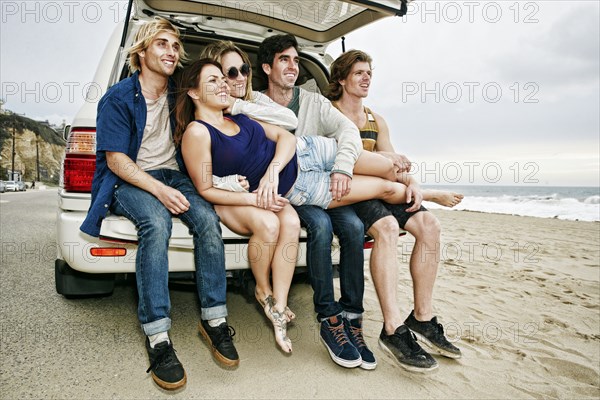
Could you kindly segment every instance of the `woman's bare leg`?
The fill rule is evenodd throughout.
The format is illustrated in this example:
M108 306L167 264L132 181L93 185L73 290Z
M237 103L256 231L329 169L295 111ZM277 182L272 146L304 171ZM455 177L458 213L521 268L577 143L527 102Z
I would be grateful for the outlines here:
M396 182L398 178L396 174L396 169L391 160L381 155L367 151L362 151L354 166L353 172L356 174L379 177L394 182Z
M282 311L287 305L287 300L292 279L294 274L298 253L300 229L300 223L296 212L291 205L288 204L279 212L275 214L279 220L279 239L275 247L272 262L273 290L273 294L277 302L277 309Z
M256 294L259 299L264 299L268 296L273 294L270 282L271 266L274 248L278 240L279 230L279 220L273 212L261 209L251 206L229 206L215 205L214 207L221 220L228 228L237 233L246 236L251 235L248 244L248 258L250 263L251 269L256 281Z
M327 208L336 208L342 206L356 203L361 201L373 199L379 199L391 204L401 204L406 203L406 186L397 182L393 182L385 179L372 176L358 175L354 173L350 193L339 201L334 200L329 204Z
M434 202L443 206L449 207L453 207L460 203L464 197L462 194L448 191L435 190L431 189L426 189L422 190L423 200L428 201Z
M273 304L267 304L265 311L272 322L274 326L275 336L276 341L283 351L288 353L292 351L292 344L290 340L287 336L287 324L294 315L287 306L288 295L296 264L298 252L300 229L300 223L296 212L291 205L288 204L279 212L275 214L279 220L279 238L275 247L272 262L273 295L274 299Z
M393 163L387 158L378 154L366 151L363 151L355 164L354 173L362 175L375 176L395 182L395 181L402 182L406 181L406 173L397 173ZM423 200L434 202L443 206L449 207L453 207L460 203L464 196L461 194L453 192L429 189L422 189Z

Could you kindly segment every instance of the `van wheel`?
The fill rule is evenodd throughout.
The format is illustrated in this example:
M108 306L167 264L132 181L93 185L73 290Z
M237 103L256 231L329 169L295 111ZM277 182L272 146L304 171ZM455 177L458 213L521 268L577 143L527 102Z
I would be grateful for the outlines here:
M56 292L68 298L99 297L111 295L114 289L115 283L115 274L92 274L80 272L73 269L63 260L57 259L55 262L55 278Z

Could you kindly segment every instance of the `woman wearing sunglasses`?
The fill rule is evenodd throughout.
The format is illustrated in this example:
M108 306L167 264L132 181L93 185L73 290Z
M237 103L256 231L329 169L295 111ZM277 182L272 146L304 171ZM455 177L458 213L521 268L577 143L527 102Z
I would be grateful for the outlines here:
M218 62L223 66L222 72L225 77L230 89L230 99L231 107L228 111L231 115L244 114L257 120L280 126L289 131L296 129L298 121L293 111L285 107L280 106L267 96L258 91L252 91L252 69L248 55L231 41L217 41L206 46L200 54L200 58L208 58Z

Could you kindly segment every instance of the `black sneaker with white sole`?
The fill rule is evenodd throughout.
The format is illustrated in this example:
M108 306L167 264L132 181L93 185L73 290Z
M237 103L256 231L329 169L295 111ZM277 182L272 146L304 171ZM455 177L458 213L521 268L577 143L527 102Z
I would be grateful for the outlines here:
M444 334L444 330L442 324L438 323L437 317L434 317L429 321L422 322L417 320L414 316L414 310L403 323L410 328L410 330L414 332L420 342L431 351L449 358L458 359L462 356L461 350L448 341Z
M151 347L148 338L146 338L146 348L149 356L150 366L146 372L150 372L157 385L166 390L174 390L184 386L186 383L186 374L184 369L177 357L172 344L166 341L156 344L154 348Z
M398 362L400 366L410 371L419 372L425 372L433 370L438 367L437 361L429 354L420 347L411 331L404 325L400 325L392 335L387 335L384 327L380 335L379 342L381 348L393 357Z

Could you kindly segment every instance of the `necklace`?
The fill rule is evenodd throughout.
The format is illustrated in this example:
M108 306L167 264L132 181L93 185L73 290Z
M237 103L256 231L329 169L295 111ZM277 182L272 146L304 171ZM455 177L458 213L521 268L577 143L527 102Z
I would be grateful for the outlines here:
M145 89L142 87L142 92L149 94L152 98L149 100L155 100L161 97L167 90L167 85L165 85L165 87L158 93L153 92Z

